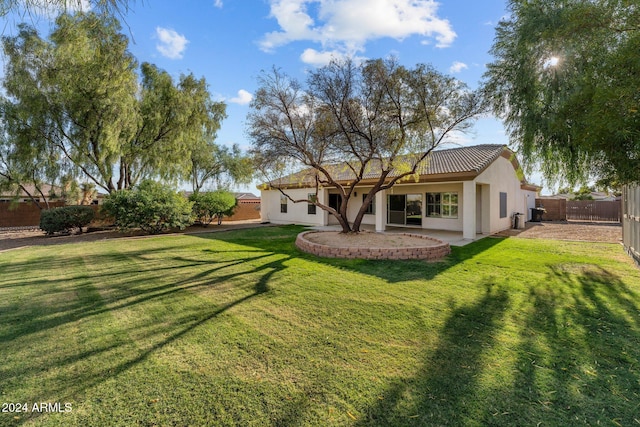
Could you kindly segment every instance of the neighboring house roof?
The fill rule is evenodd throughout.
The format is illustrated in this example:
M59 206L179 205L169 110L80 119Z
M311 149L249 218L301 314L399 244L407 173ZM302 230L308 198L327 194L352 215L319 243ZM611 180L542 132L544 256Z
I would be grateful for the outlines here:
M244 192L236 192L234 194L237 200L246 200L259 199L261 198L257 196L252 193Z
M260 197L253 194L254 193L242 192L234 192L233 194L237 200L243 200L247 201L251 200L255 200L259 201ZM192 195L194 193L191 191L183 191L183 194L188 197ZM202 193L207 193L207 191L202 191Z
M0 197L8 198L12 198L16 197L21 198L28 198L29 196L27 192L31 194L33 197L38 198L42 197L39 192L36 188L34 184L25 184L24 187L26 191L20 187L18 192L16 196L16 191L6 191L0 194ZM62 192L62 188L58 186L54 186L47 184L40 185L40 189L46 198L49 198L51 194L55 194L59 198Z
M433 151L418 167L417 172L419 176L419 182L433 182L445 180L458 179L462 180L475 178L499 157L503 157L511 161L517 172L520 168L513 152L503 145L491 144L480 145ZM315 169L310 168L267 183L266 187L305 187L315 184ZM326 166L332 177L338 182L346 183L354 179L354 174L345 162ZM369 180L374 180L379 177L381 169L379 162L372 162L365 173L362 181L363 185ZM398 163L402 164L404 158L408 165L411 161L411 156L403 156ZM387 177L392 178L401 173L395 168ZM540 187L529 186L533 191ZM529 185L523 180L523 185Z

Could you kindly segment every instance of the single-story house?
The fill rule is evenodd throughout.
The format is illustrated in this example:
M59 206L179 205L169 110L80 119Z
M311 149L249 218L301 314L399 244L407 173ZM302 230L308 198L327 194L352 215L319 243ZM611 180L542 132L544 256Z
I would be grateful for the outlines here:
M390 189L377 193L374 202L369 207L362 223L374 226L376 231L384 231L388 226L456 231L462 232L464 239L476 239L478 234L491 234L511 227L513 214L520 213L529 221L539 187L527 183L514 153L504 145L477 145L466 147L433 151L419 168L417 177L409 181L399 182ZM293 203L281 194L276 185L294 199L309 199L315 195L315 187L311 179L299 179L306 174L302 172L261 185L261 221L279 224L299 224L317 226L337 224L337 219L327 212L308 203ZM372 188L375 181L375 173L367 176L357 186L350 202L348 217L353 219L362 205L365 194ZM318 202L336 208L340 202L338 191L330 186L319 189ZM348 168L337 167L333 169L345 171L337 180L342 184L349 183Z

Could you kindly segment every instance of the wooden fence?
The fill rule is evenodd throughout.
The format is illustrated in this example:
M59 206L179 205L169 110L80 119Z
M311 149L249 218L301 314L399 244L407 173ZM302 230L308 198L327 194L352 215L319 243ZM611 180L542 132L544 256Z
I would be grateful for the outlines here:
M40 209L34 202L21 202L14 204L7 202L2 202L0 205L0 228L27 227L38 227L40 223ZM64 205L64 202L49 202L50 207L59 207Z
M536 207L543 207L546 211L543 216L543 220L548 221L565 221L567 218L567 208L566 210L567 200L565 199L536 199L535 203Z
M623 220L622 224L623 234L623 242L625 249L640 266L640 185L628 185L623 188Z
M622 222L622 206L621 201L571 201L564 199L544 199L536 198L536 206L540 206L545 208L546 212L543 216L543 220L550 221L578 220L579 221L595 221L618 222Z
M567 220L598 221L617 222L621 222L621 201L600 201L587 200L583 201L567 201L566 209L567 215Z

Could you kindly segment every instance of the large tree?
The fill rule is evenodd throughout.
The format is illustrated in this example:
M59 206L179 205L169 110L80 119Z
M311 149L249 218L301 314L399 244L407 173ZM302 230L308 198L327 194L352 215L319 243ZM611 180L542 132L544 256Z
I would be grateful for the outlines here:
M486 72L487 87L492 95L494 111L504 119L511 141L518 148L526 165L538 163L549 182L566 180L571 184L593 178L601 178L622 182L639 181L640 177L640 11L637 2L622 0L509 0L509 17L499 23L492 51L495 59Z
M4 17L10 13L14 13L22 15L27 14L37 14L42 11L51 12L70 12L76 10L85 10L92 9L97 12L116 15L123 15L129 8L129 0L0 0L0 17Z
M59 16L49 40L44 40L29 26L21 25L18 36L3 38L6 67L4 83L6 98L2 102L2 120L4 141L0 149L0 157L12 160L11 166L39 167L45 161L53 161L61 171L79 173L106 191L132 187L143 179L150 178L174 181L190 179L193 165L192 158L212 149L213 140L225 114L225 104L211 100L205 79L196 79L193 74L182 75L176 84L169 74L150 64L142 64L140 80L137 72L137 62L127 49L129 40L120 32L119 23L114 18L91 13ZM19 174L12 172L11 179L17 182L30 171L27 167ZM53 154L41 160L44 152Z
M468 90L464 84L424 64L408 69L394 60L373 60L358 64L350 60L337 61L309 73L306 86L277 69L262 75L248 118L248 127L258 168L266 174L270 187L278 189L294 203L312 203L336 217L345 232L358 232L368 206L379 191L389 189L397 183L415 176L420 165L428 159L430 153L455 133L465 131L484 109L483 99L480 93ZM292 198L281 179L282 173L307 167L300 180L312 180L317 195L310 200ZM377 180L365 196L363 204L352 223L347 216L348 206L356 187L367 174L375 174ZM340 208L335 209L321 202L318 193L322 187L336 188L341 198Z
M203 140L206 145L206 149L198 150L194 150L191 155L191 182L193 192L196 193L207 187L214 187L218 189L230 188L235 184L249 184L253 176L253 165L250 157L244 153L236 143L230 147L217 145L211 139Z

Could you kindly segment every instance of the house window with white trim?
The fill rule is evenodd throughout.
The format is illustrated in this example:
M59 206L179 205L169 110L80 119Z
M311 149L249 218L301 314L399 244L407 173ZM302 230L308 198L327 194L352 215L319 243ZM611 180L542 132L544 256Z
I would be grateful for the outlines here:
M507 216L507 193L505 192L500 192L499 194L499 198L500 202L499 209L500 218L506 218Z
M458 192L444 192L440 193L426 193L426 217L447 218L451 218L453 219L458 218Z
M280 212L283 213L287 213L288 207L288 200L286 196L285 195L281 195L280 198Z
M317 198L316 194L312 193L309 193L308 196L309 203L308 206L308 214L311 215L315 215L316 213L316 206L314 203L316 202Z

